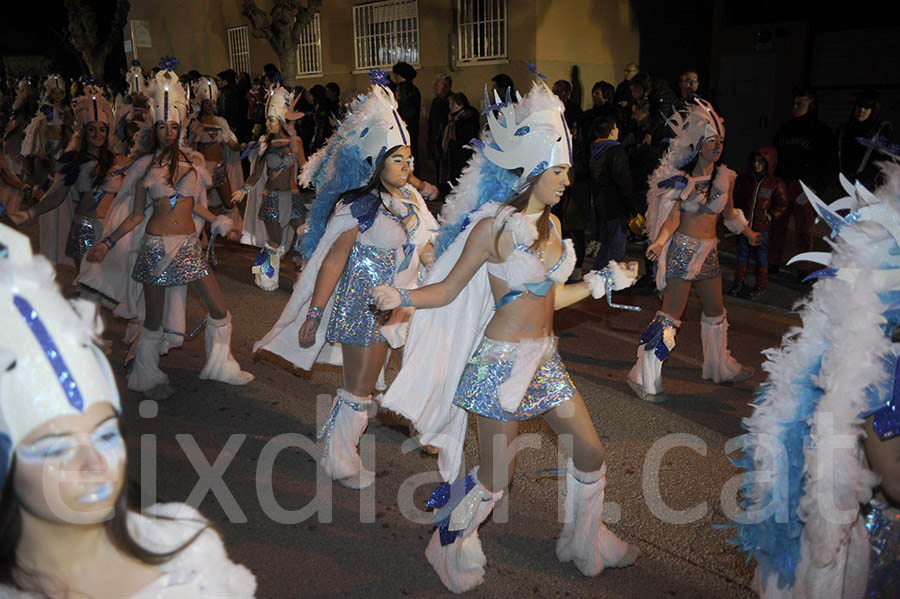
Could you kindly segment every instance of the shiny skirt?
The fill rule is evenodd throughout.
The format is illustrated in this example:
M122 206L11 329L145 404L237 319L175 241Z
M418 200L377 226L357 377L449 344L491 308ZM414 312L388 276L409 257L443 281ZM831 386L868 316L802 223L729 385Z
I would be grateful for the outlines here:
M205 277L209 274L208 264L201 248L199 240L196 236L185 242L178 250L171 262L158 276L154 276L158 264L167 255L162 236L146 234L141 241L132 275L132 279L140 283L162 286L171 286L184 285Z
M717 248L713 245L705 257L698 273L692 277L689 273L689 266L694 259L698 252L704 252L702 241L681 233L675 232L669 244L666 265L666 278L676 278L695 281L713 279L721 276Z
M355 242L351 250L346 266L334 292L333 306L326 334L326 341L331 342L363 346L369 346L386 341L379 331L390 315L390 311L379 311L373 303L372 292L375 286L383 284L392 285L396 266L395 250L372 247Z
M225 167L222 163L218 163L212 170L210 174L211 174L212 186L217 187L223 185L227 180L227 176L226 172Z
M570 399L575 394L575 388L555 346L538 367L516 412L507 412L501 407L498 395L500 386L510 378L518 343L499 341L484 337L479 347L467 363L461 376L453 402L457 406L481 416L504 421L515 421L528 419L542 414Z
M80 262L87 253L100 239L102 233L103 223L100 219L79 215L74 215L66 243L65 250L65 255L73 258L76 262Z
M257 215L260 220L264 222L278 222L285 226L288 221L300 219L306 215L306 208L302 201L301 196L290 191L272 191L266 190L263 195ZM286 219L282 222L282 215L286 215Z

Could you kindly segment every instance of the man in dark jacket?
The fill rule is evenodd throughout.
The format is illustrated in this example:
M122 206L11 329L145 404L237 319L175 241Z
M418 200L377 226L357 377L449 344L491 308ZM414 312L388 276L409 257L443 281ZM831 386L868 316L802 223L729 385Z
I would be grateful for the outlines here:
M773 147L767 146L756 149L750 156L750 172L739 175L735 183L733 194L735 208L742 210L749 223L752 230L761 233L761 242L753 249L758 270L756 286L748 292L749 299L756 301L765 293L768 282L768 246L771 223L782 217L789 205L787 188L784 182L774 175L777 164L777 150ZM746 236L740 234L737 238L737 262L734 281L727 294L734 296L740 295L744 289L744 283L749 261L750 246Z
M240 93L236 84L236 73L231 68L220 73L216 76L225 84L219 90L219 97L217 103L217 111L220 116L224 117L232 131L244 131L246 128L244 113L241 112L241 100Z
M437 180L439 188L443 187L449 179L449 172L442 171L443 143L444 133L450 112L450 97L452 93L452 78L447 74L442 74L437 77L434 84L434 90L435 96L431 104L428 116L427 140L429 157L434 161L437 171Z
M410 146L413 157L418 155L419 125L421 106L421 95L419 89L412 83L417 74L413 66L405 62L399 62L394 65L392 70L397 80L397 86L395 94L398 105L398 113L406 125L410 136Z
M607 265L610 260L622 260L625 254L626 232L627 220L638 213L634 193L628 158L624 149L618 142L618 128L615 113L610 109L596 119L591 127L594 140L591 146L591 156L589 165L591 178L591 195L595 216L597 240L600 244L594 268L599 270Z

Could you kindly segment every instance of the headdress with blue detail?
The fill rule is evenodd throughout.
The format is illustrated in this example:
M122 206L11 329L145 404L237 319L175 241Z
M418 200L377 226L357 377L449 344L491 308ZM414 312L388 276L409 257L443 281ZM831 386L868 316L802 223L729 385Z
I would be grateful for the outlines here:
M119 395L111 369L97 342L100 324L95 305L85 300L65 301L55 282L54 267L42 256L33 256L28 238L5 225L0 225L0 307L5 336L0 343L0 486L5 479L15 447L37 427L55 417L82 413L96 403L108 403L119 411Z
M133 60L127 76L128 94L132 96L139 93L143 93L146 85L146 82L140 62L137 60Z
M284 127L289 122L301 118L304 114L294 110L296 104L299 100L299 96L295 97L286 89L279 85L269 90L267 100L265 112L266 118L273 117L277 118Z
M397 113L397 104L392 92L386 85L387 79L383 72L375 70L370 76L372 87L367 95L361 95L349 106L347 115L339 124L335 132L325 145L308 160L300 173L300 185L313 187L317 193L310 210L307 233L301 239L301 251L306 258L310 257L315 250L325 230L328 218L341 193L364 186L371 178L378 163L388 149L398 146L409 146L410 138L406 125Z
M827 241L834 251L804 253L792 259L822 263L826 267L809 276L818 280L799 311L804 325L787 333L780 348L767 350L764 368L769 374L754 403L754 414L744 421L743 453L734 463L747 471L741 489L746 517L735 519L739 536L732 542L757 561L762 581L782 587L806 583L796 578L800 562L809 560L805 567L841 570L839 549L848 543L856 518L837 518L827 505L831 500L842 510L852 510L870 499L877 480L854 448L835 451L845 439L863 438L862 419L872 415L874 431L883 441L900 435L900 345L892 341L900 324L900 164L882 163L885 184L873 193L841 176L839 181L848 195L827 205L804 185L805 194L818 215L833 229ZM815 459L827 455L833 462L824 467Z
M159 64L160 70L148 86L147 94L151 102L153 118L153 123L174 121L184 126L188 113L188 100L187 95L174 70L178 63L174 57L162 57Z
M219 96L219 89L214 79L208 75L203 75L191 85L193 97L198 103L204 100L209 100L214 103L216 102Z

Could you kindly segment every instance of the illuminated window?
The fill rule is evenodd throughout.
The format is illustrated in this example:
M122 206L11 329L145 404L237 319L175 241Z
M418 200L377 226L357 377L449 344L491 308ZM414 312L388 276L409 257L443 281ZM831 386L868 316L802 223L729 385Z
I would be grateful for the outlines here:
M418 11L417 0L387 0L353 7L355 66L357 70L366 70L377 67L389 67L398 62L403 61L418 67L419 59Z
M471 63L507 59L507 0L457 0L458 25L457 29L458 63Z
M249 35L247 26L242 26L227 29L227 33L230 68L239 74L243 72L250 73Z
M300 33L297 49L297 77L303 77L318 76L322 74L321 44L320 21L319 13L316 13L311 21L304 26Z

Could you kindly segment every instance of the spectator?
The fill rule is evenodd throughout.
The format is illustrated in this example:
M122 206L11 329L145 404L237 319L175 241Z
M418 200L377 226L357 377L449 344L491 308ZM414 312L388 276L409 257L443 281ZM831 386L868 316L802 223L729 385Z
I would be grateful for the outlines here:
M689 69L682 72L679 79L679 89L680 93L679 98L682 104L685 104L690 101L691 97L696 94L699 86L699 76L695 69Z
M281 83L281 76L279 71L273 63L266 63L263 67L263 82L265 89L269 89L274 85Z
M591 195L596 225L596 236L599 246L594 268L600 269L606 266L610 260L622 260L625 254L626 230L628 220L639 212L635 199L633 183L628 158L624 149L618 142L618 128L614 110L608 109L594 121L592 128L593 142L591 146L590 172L591 180Z
M241 72L238 77L236 87L237 87L239 102L239 110L241 115L247 115L247 118L240 118L240 127L236 132L240 142L250 142L252 124L250 116L248 93L252 87L251 80L249 74L245 72Z
M611 104L615 93L615 87L610 83L606 81L597 81L592 88L592 97L593 107L605 106Z
M417 74L414 68L406 62L399 62L394 65L392 70L397 79L396 99L398 104L398 113L406 125L410 136L410 147L414 159L418 154L419 126L421 107L421 95L419 90L413 82Z
M331 104L327 97L327 91L324 86L317 84L309 90L312 97L314 125L314 132L310 152L314 153L323 146L330 137L334 129L334 124L331 119Z
M768 281L768 246L771 223L781 217L788 208L787 188L784 182L774 175L777 164L777 150L773 147L767 146L756 149L749 157L750 172L739 175L736 180L733 195L735 208L742 210L752 229L760 233L761 241L753 250L757 266L756 286L750 290L746 297L754 301L760 298L766 292ZM737 260L734 281L727 294L734 296L740 295L744 289L744 282L749 261L750 245L746 237L740 234L737 238L736 256Z
M331 113L334 120L339 120L343 118L344 114L344 108L341 99L341 90L339 85L335 82L328 82L325 87L325 97L331 107Z
M267 94L263 78L255 78L251 90L247 92L248 110L248 118L251 128L251 137L256 140L265 130L265 106L267 98Z
M435 96L431 104L428 116L427 145L428 155L436 164L438 185L444 194L444 185L449 179L449 173L442 170L443 143L444 132L450 112L449 97L452 93L452 79L448 74L438 75L434 83L434 90Z
M571 132L575 130L577 122L581 115L582 111L580 107L570 100L572 87L569 81L563 80L557 80L553 85L552 90L555 95L560 98L565 108L564 114L567 125Z
M848 121L837 129L836 135L837 139L838 164L841 173L851 182L859 181L870 190L876 187L878 170L873 161L873 150L859 143L856 138L864 138L874 140L880 137L890 139L892 131L891 123L880 119L879 92L872 90L867 90L858 94Z
M466 147L471 140L479 138L479 112L470 106L467 96L462 93L452 93L449 98L449 111L448 120L443 132L441 154L443 158L443 166L440 171L447 173L447 179L441 185L441 195L445 196L449 191L449 183L455 183L472 154L472 150Z
M232 131L241 131L246 129L247 125L241 111L241 100L239 91L236 84L236 74L234 70L229 69L218 73L217 78L225 85L220 85L216 111L220 115L224 117Z
M792 118L778 129L774 143L779 158L776 173L787 185L790 206L781 218L772 223L768 258L770 273L779 271L782 263L789 217L794 214L797 252L811 251L813 247L812 229L816 213L801 190L800 181L819 193L823 191L826 185L836 174L836 159L831 131L817 119L814 91L808 88L794 88ZM798 278L802 279L812 270L813 264L801 263L798 269Z
M642 72L635 75L629 82L633 102L638 103L642 103L647 101L653 84L652 79L647 73Z
M312 156L312 146L315 133L315 107L311 100L311 95L307 89L299 88L302 90L295 109L305 115L295 123L295 127L300 138L306 156Z
M514 83L511 77L505 73L501 73L492 77L493 90L498 94L502 101L505 101L508 92L511 99L514 103L516 100L516 91Z
M617 103L624 102L627 98L630 102L631 98L631 80L640 73L639 67L635 62L630 62L625 66L624 73L624 79L617 85L615 93L615 102ZM620 104L624 108L628 107Z

